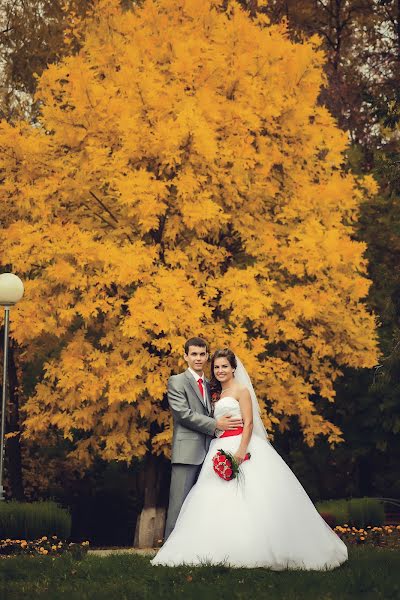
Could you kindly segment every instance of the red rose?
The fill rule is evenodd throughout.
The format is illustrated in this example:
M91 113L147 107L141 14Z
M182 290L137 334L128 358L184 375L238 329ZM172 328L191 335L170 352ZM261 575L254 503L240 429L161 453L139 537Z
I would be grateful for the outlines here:
M223 450L218 450L216 454L213 458L213 469L218 476L222 479L229 482L240 475L240 469L230 453ZM247 453L244 460L248 460L251 458L251 454Z

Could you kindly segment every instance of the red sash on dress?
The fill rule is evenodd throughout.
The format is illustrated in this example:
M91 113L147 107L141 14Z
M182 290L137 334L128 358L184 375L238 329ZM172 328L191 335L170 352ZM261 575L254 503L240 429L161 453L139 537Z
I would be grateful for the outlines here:
M243 427L241 427L231 430L227 430L220 436L219 437L221 438L234 436L242 434L243 430Z

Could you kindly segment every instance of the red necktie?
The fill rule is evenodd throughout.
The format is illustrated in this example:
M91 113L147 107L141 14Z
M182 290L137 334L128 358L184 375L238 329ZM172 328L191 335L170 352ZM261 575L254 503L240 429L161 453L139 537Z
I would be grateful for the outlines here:
M198 384L201 395L204 400L204 389L202 383L203 385L203 381L202 378L199 378L198 380Z

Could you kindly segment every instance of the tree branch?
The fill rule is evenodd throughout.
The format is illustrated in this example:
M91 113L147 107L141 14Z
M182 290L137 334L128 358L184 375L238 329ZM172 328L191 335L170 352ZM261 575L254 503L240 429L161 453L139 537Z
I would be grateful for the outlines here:
M102 201L90 190L89 192L91 195L101 206L110 216L117 224L119 222L117 218L114 215Z
M84 206L88 211L96 216L102 221L114 230L117 229L115 225L106 219L99 213L95 211L89 206L84 202L81 202L81 206Z

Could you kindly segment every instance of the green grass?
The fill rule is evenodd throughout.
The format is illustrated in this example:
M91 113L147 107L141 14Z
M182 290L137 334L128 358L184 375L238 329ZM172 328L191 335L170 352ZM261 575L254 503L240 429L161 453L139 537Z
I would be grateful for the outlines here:
M151 567L148 558L136 555L116 555L103 558L90 555L79 563L65 555L59 558L23 556L0 560L0 600L47 599L84 600L88 599L105 600L151 600L155 599L194 600L262 600L356 600L394 600L400 598L400 550L388 550L376 548L358 548L350 549L350 561L340 568L329 572L272 572L262 569L229 569L223 566L217 567L183 568Z

